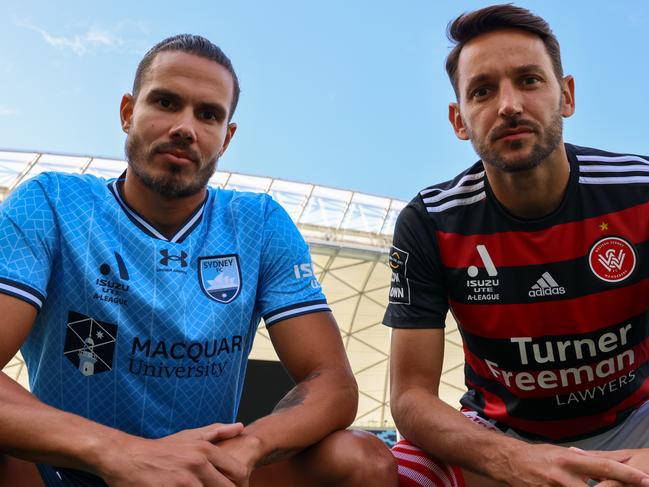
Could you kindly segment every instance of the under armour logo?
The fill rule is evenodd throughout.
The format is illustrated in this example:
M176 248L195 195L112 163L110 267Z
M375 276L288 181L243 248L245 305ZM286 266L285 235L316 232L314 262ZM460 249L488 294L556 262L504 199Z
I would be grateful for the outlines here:
M621 270L623 266L625 255L624 251L621 248L617 254L614 249L609 249L602 255L598 255L598 260L609 272L613 270Z
M159 262L163 265L168 266L170 261L179 261L182 268L187 267L187 263L186 259L188 255L185 251L181 251L180 255L170 255L168 249L163 249L159 251L163 258Z

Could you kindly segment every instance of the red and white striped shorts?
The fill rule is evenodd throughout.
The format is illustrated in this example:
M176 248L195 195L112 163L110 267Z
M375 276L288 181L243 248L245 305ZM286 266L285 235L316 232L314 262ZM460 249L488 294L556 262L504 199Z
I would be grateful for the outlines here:
M401 440L392 448L392 452L396 459L398 465L399 487L466 487L461 470L458 466L446 464L431 457L425 452L407 440ZM475 411L463 410L465 417L475 423L488 429L496 429L493 424L477 415Z
M392 448L392 452L398 462L399 487L466 487L460 467L446 464L435 459L407 440L402 440ZM568 443L558 443L558 445L566 447L574 446L586 450L597 450L612 451L610 450L649 448L649 401L646 401L619 425L603 433L584 439ZM481 418L475 411L463 410L465 417L473 422L486 428L496 430L494 423ZM505 430L504 434L521 440L525 439L512 430Z
M432 458L425 452L407 440L401 440L391 450L397 461L398 467L399 487L465 487L463 476L459 467L445 464Z

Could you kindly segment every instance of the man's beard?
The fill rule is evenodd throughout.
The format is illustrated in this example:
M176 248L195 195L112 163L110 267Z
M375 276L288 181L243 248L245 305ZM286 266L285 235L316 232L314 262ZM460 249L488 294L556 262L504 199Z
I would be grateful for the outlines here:
M166 198L180 198L195 195L206 187L210 178L214 174L218 160L218 156L204 165L200 166L197 172L188 178L183 178L183 169L173 165L160 175L153 175L148 169L148 163L156 153L174 150L179 150L187 153L195 164L199 165L200 156L188 146L188 144L180 140L156 145L147 152L138 136L130 133L125 140L125 151L129 167L142 183L146 187Z
M504 172L512 173L530 170L538 166L551 155L561 142L562 136L563 120L559 109L553 116L545 130L537 123L517 117L508 118L502 125L491 131L485 140L478 140L470 129L466 126L469 137L476 152L483 162ZM501 154L493 145L505 132L520 127L527 128L540 135L540 139L535 143L530 154L526 158L510 159L504 158ZM520 140L515 140L509 143L512 150L520 149L525 142Z

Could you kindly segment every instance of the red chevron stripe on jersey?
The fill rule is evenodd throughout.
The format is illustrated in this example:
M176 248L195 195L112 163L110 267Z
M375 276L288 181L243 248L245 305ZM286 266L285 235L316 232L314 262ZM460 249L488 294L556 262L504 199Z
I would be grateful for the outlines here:
M560 363L552 367L551 362L546 369L531 370L524 366L514 369L506 368L499 363L498 357L484 358L471 353L465 346L465 354L466 362L478 376L490 381L495 380L501 384L514 395L522 399L539 398L571 393L578 389L585 389L594 388L609 383L627 375L637 369L638 365L649 360L649 337L640 344L620 354L605 358L586 361L577 365L573 363Z
M449 300L457 320L470 333L480 336L488 336L492 338L507 338L512 336L512 332L531 336L562 335L569 329L571 333L586 333L616 323L620 323L646 311L647 303L645 299L638 299L639 296L649 296L649 278L629 286L571 299L520 304L501 304L496 307L492 304L467 304ZM516 322L516 328L502 325Z
M440 231L436 231L442 262L446 268L463 268L474 265L480 268L485 267L476 250L477 245L485 245L496 267L525 266L564 261L586 256L594 243L606 235L621 235L634 244L649 240L649 203L645 203L617 212L609 213L579 221L556 225L544 230L534 231L504 232L488 235L482 234L468 235ZM603 222L606 229L602 230Z
M481 413L520 432L552 440L559 441L567 437L579 438L591 432L604 429L613 426L619 422L618 412L624 411L630 408L636 408L645 402L649 394L649 379L646 379L638 390L624 401L609 409L606 413L581 416L576 420L572 418L563 420L548 420L544 421L523 419L509 415L505 403L500 397L486 389L469 382L468 386L481 392L487 405Z

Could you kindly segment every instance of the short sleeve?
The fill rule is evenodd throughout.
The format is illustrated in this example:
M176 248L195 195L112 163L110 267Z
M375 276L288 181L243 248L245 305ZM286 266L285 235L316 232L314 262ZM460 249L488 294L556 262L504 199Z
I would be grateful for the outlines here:
M315 273L308 246L287 212L271 198L266 208L261 261L261 278L258 305L266 325L269 326L283 320L310 313L330 310Z
M49 197L51 193L50 185L51 181L45 174L21 184L0 206L0 292L25 301L40 310L44 301L51 270L51 264L56 251L58 231L54 212Z
M398 328L444 328L448 306L448 297L436 242L434 227L428 216L412 202L402 210L397 220L393 241L388 258L388 263L392 271L389 292L389 302L383 321L387 326Z

